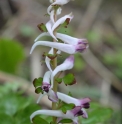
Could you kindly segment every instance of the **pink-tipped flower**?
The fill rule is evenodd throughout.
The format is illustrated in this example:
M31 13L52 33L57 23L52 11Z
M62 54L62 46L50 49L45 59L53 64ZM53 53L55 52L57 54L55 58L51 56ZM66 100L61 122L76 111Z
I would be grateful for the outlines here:
M64 102L70 104L68 103L72 103L76 105L74 106L80 106L81 107L82 117L84 118L88 118L87 112L84 110L89 108L90 108L90 104L89 103L91 100L88 98L81 99L77 99L62 93L58 92L57 93L58 99L59 99ZM84 109L84 108L85 108L86 109Z
M68 70L73 68L74 64L74 56L72 55L70 55L63 63L57 66L54 70L51 75L51 87L53 87L53 79L54 77L58 72Z
M76 105L74 106L81 106L83 108L88 109L90 106L89 102L91 101L89 98L79 99L74 98L68 95L58 92L57 91L58 98L64 102L67 103L72 103Z
M50 47L55 48L61 51L65 52L69 54L74 54L78 52L83 52L87 47L87 43L85 41L83 42L78 43L77 45L73 45L61 43L52 42L48 41L37 41L39 42L35 42L31 49L30 54L32 53L36 46L37 46L41 45Z
M69 110L67 111L65 115L62 111L58 110L38 110L33 113L32 114L30 117L31 123L32 121L32 120L35 116L40 115L45 115L57 117L61 119L71 119L73 122L73 124L78 124L78 116L82 115L83 113L81 109L82 108L78 106L74 108L75 109Z
M48 99L54 102L57 102L58 98L56 93L51 89L50 81L51 73L50 71L47 71L44 76L43 78L43 82L41 87L44 92L44 93L40 95L39 99L37 101L38 104L39 102L44 95L48 95Z
M89 47L88 42L86 39L81 39L73 37L70 36L65 34L59 33L57 33L56 36L58 38L64 42L65 43L75 45L82 44L86 47L84 48L88 48ZM44 36L50 36L50 34L45 32L43 33L42 33L33 41L35 42L40 38Z

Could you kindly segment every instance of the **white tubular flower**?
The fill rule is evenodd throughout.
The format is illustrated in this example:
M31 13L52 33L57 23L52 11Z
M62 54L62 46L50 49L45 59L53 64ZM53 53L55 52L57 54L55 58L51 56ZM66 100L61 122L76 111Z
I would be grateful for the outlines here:
M39 42L35 42L31 49L30 54L32 53L36 46L37 46L41 45L50 47L55 48L61 51L65 52L69 54L74 54L78 52L83 52L87 47L87 42L86 41L78 43L77 45L73 45L61 43L52 42L48 41L37 41Z
M56 36L57 38L62 40L63 42L68 44L77 45L81 43L84 43L84 46L85 44L87 49L89 45L88 46L88 41L85 39L81 39L73 37L70 36L65 34L59 33L57 33ZM44 36L49 36L51 35L47 32L48 33L45 32L43 33L42 33L33 41L35 42L40 38Z
M82 111L82 117L84 118L88 118L88 115L86 111L84 110L89 108L90 108L90 103L88 102L92 101L88 98L81 99L77 99L62 93L58 92L57 93L58 99L59 99L64 102L70 104L68 103L72 103L76 105L74 106L80 106ZM84 109L84 108L85 108L86 109Z
M64 102L70 104L68 103L72 103L76 105L74 106L82 106L80 107L84 108L88 109L90 106L89 102L91 101L89 98L79 99L74 98L68 95L58 92L57 93L58 98Z
M71 11L71 13L62 17L56 21L52 27L52 32L60 25L64 23L66 20L67 19L69 19L69 23L73 18L74 17L72 13Z
M74 108L75 109L69 110L67 111L65 115L62 111L58 110L38 110L31 114L30 119L32 123L32 119L37 115L41 115L39 114L44 115L52 116L64 119L64 118L71 119L73 122L73 124L78 124L78 117L76 116L79 116L83 114L81 110L81 107L78 106Z
M57 102L58 98L56 93L51 89L50 81L51 73L50 71L47 71L44 76L43 78L43 82L41 87L44 92L44 93L40 95L39 99L37 101L38 104L39 102L43 96L47 94L48 95L48 99L54 102Z
M52 26L53 24L51 20L47 22L46 25L45 25L50 35L56 40L58 39L54 36L54 35L52 31Z
M51 87L53 87L53 79L54 77L58 72L68 70L73 68L74 64L74 56L72 55L70 55L63 63L56 67L52 73L51 78Z

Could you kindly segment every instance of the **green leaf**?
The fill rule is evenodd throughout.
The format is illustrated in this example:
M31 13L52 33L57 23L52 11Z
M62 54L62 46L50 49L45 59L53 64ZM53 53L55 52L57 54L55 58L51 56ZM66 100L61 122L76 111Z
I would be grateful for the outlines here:
M33 82L33 84L35 88L39 86L43 86L42 85L43 78L41 77L37 78L35 78Z
M70 119L63 119L58 122L59 123L70 123L74 122Z
M58 124L56 123L52 121L51 120L50 124Z
M8 115L4 113L0 113L0 120L1 122L0 123L3 124L13 124L13 119Z
M72 85L76 83L76 80L73 74L71 73L67 74L67 75L63 77L63 81L65 85Z
M35 90L35 93L40 94L38 93L43 93L43 91L41 87L37 87Z
M62 78L56 78L56 80L60 85L62 82Z
M61 111L62 109L62 112L66 114L67 110L71 110L76 106L72 103L69 104L62 102L63 104L60 109Z
M49 124L47 121L39 116L36 116L32 119L33 123L34 124Z
M17 41L8 39L1 38L3 39L0 38L0 70L6 72L15 74L19 66L20 62L22 62L23 59L24 61L25 55L23 50L24 50L23 46Z
M40 24L38 24L37 27L43 32L47 32L47 30L46 26L42 23Z
M83 119L82 117L82 124L92 124L101 123L106 121L110 118L112 113L112 109L111 108L103 107L98 104L94 103L96 104L92 103L91 102L91 106L88 112L89 116L89 118L87 119Z

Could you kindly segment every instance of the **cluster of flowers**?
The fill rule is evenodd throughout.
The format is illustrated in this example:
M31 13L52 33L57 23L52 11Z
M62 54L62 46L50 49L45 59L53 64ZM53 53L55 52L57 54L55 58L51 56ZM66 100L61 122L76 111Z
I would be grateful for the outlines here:
M54 79L55 75L62 71L68 70L73 68L74 62L74 54L78 52L82 52L88 47L88 43L86 39L81 39L72 37L65 34L59 33L55 33L55 35L54 36L54 31L66 22L67 25L72 19L73 18L73 14L71 13L62 17L55 22L54 18L55 14L58 15L61 13L61 6L69 2L71 0L56 0L54 3L53 0L50 0L51 4L51 5L48 7L47 12L50 16L50 20L45 24L46 32L41 33L35 40L35 42L32 47L30 53L31 54L35 48L36 47L40 45L51 47L51 49L48 54L53 54L54 47L56 50L57 48L57 53L55 54L59 54L62 52L60 51L70 54L70 55L63 63L59 65L53 70L52 70L50 62L51 61L50 57L46 56L45 58L45 62L49 70L44 75L42 83L43 84L39 87L42 89L43 93L44 94L41 94L37 102L38 103L44 95L48 95L49 100L50 100L53 102L57 102L60 100L68 104L74 104L74 105L73 109L65 111L67 112L65 113L60 110L39 110L34 112L30 117L31 121L36 115L40 115L40 114L57 117L57 123L62 119L70 119L72 120L74 124L78 124L78 116L80 116L80 115L84 118L88 118L87 112L84 110L87 109L90 107L89 101L90 103L90 99L88 98L81 99L77 99L65 94L58 92L57 93L53 91ZM57 42L45 41L37 41L43 36L49 36L53 38ZM59 42L60 39L63 42ZM56 14L55 11L55 7L56 9Z

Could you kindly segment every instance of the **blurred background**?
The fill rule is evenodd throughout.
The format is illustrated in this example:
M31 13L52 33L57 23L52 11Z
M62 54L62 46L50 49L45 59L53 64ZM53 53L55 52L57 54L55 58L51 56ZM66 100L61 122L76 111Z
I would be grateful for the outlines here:
M122 0L74 0L76 1L71 1L66 5L63 6L62 14L58 17L60 17L71 12L74 14L74 18L68 26L68 28L61 28L59 32L65 33L75 37L82 38L87 38L89 43L89 49L84 52L85 53L75 55L75 65L73 69L64 73L73 72L76 78L77 84L73 86L66 86L62 84L59 85L59 91L66 93L71 92L76 98L90 97L93 103L91 109L94 108L95 112L93 111L89 112L89 118L92 120L90 121L83 120L83 124L121 124L122 122L121 115L122 117L122 47ZM0 119L2 120L2 124L30 124L29 118L30 114L35 110L40 109L40 105L35 105L37 99L39 95L35 94L34 88L32 84L33 80L43 75L47 68L44 62L44 57L41 55L45 52L49 51L49 48L45 47L40 47L36 48L32 55L29 54L31 46L33 45L34 40L41 32L36 26L41 23L45 23L49 20L49 16L45 16L47 8L50 5L49 0L0 0L0 102ZM40 103L42 108L50 108L51 104L46 97ZM58 62L60 65L68 55L63 53L62 56L58 57ZM45 38L44 36L43 40L50 40L50 38ZM109 112L111 108L112 112Z

